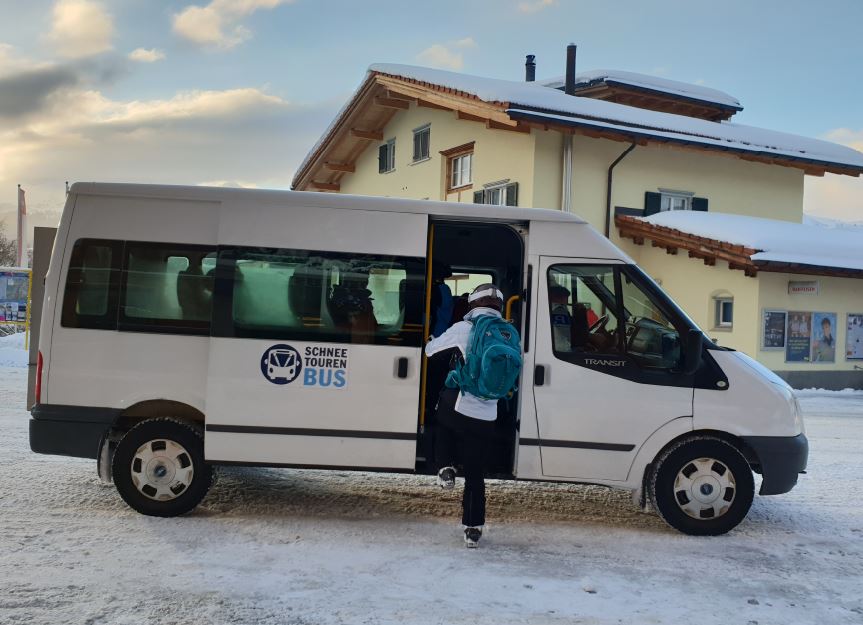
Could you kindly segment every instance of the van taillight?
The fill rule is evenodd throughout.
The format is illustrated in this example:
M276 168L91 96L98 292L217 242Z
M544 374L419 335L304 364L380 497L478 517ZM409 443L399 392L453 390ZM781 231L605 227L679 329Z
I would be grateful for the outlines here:
M43 356L40 350L37 357L37 368L35 386L35 403L40 405L41 401L42 373L43 367Z

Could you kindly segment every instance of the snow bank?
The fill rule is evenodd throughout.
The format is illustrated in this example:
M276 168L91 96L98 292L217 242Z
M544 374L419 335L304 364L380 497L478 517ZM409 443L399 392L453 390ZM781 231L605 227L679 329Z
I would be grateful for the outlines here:
M24 348L25 333L18 333L7 336L0 336L0 367L27 367L28 363L28 353Z
M752 248L759 251L751 256L753 261L774 261L827 267L863 270L863 228L834 228L746 216L710 212L688 211L668 211L642 218L649 223L678 230L689 234Z
M510 104L509 113L527 113L544 116L553 121L592 120L598 127L606 123L609 128L631 132L639 130L646 134L695 143L762 154L772 154L818 162L863 168L863 154L851 148L833 143L775 131L725 122L715 122L684 116L647 110L585 97L571 96L536 82L520 82L475 76L442 70L399 64L375 64L370 66L369 71L413 80L455 90L478 98L483 101Z
M575 77L576 86L583 86L591 83L612 82L666 93L704 102L726 106L741 110L741 105L738 99L722 91L698 85L676 81L639 73L616 70L599 69L587 72L578 73ZM541 85L559 90L565 86L565 77L558 77L542 81Z

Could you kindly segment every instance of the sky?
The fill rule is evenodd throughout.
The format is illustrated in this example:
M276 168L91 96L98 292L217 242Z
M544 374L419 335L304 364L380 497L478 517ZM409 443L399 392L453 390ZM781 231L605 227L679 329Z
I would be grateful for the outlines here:
M17 183L26 190L31 225L54 225L64 202L64 181L85 180L289 188L296 167L364 77L368 65L378 62L417 64L506 79L523 80L525 54L536 54L538 79L563 74L566 43L578 44L578 71L618 68L718 88L738 98L744 107L735 122L835 141L863 150L863 37L858 36L863 12L862 0L726 0L722 3L673 0L196 0L0 0L0 218L14 228ZM863 179L830 175L806 178L805 210L812 215L863 221Z

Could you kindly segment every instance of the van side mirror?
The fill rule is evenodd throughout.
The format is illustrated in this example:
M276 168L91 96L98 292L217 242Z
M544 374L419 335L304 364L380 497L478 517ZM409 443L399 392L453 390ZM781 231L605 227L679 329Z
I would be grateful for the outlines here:
M684 345L684 358L680 372L685 375L691 375L695 373L701 363L703 346L703 334L700 330L690 329L685 336Z

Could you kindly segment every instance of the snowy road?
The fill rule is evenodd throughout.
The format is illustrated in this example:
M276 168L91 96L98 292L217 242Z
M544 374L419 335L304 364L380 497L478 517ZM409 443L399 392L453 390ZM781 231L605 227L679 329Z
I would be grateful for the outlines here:
M428 478L400 476L256 469L224 469L202 507L183 519L144 518L126 507L114 490L99 483L92 461L33 455L27 445L27 414L23 409L26 369L0 367L0 624L290 624L579 623L820 624L863 623L863 460L863 394L804 393L802 397L811 445L810 472L788 496L757 498L749 517L732 534L716 538L690 538L668 528L655 516L635 512L627 494L591 487L493 482L489 497L490 530L480 550L463 549L458 524L458 493L443 495Z

